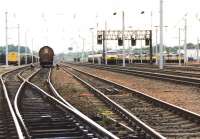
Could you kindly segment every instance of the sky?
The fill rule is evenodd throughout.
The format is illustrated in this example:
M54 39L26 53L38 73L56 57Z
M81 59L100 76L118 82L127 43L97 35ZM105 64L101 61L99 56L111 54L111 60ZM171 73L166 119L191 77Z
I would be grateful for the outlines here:
M95 50L102 49L102 46L96 44L96 30L101 30L105 28L105 21L107 24L107 29L111 30L122 29L122 10L125 14L125 29L131 29L135 30L140 29L153 29L153 44L156 45L155 36L155 26L159 26L159 4L160 0L1 0L0 9L0 46L5 45L5 12L8 11L8 44L18 44L17 29L17 24L20 24L20 45L26 45L25 37L27 34L27 43L29 47L36 51L38 51L43 45L48 45L54 49L55 53L69 52L68 47L73 47L73 51L82 51L82 38L85 38L85 46L84 50L91 50L92 35L92 31L94 31ZM184 39L184 17L187 13L188 29L188 42L197 43L197 38L200 37L200 17L199 0L164 0L164 25L167 26L164 30L164 44L171 46L178 45L178 28L182 28L181 33L181 40ZM120 48L117 44L117 41L108 41L108 47L113 49ZM144 42L137 42L137 47L144 46ZM117 15L113 16L113 12L117 12ZM158 44L159 42L159 31L158 33ZM144 10L144 14L140 13ZM126 43L126 47L128 47L128 43ZM92 30L89 28L95 28ZM183 44L183 41L180 43Z

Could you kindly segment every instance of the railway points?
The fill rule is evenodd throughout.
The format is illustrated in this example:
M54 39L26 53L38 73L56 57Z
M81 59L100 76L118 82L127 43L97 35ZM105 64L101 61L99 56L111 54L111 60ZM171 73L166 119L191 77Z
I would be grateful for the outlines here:
M160 76L162 80L166 77L174 79L177 78L179 82L184 79L191 84L196 81L196 87L198 84L198 71L193 72L179 71L173 71L172 69L168 69L161 71L154 68L144 67L142 68L129 66L125 68L120 66L114 65L109 66L86 64L81 63L77 64L71 63L67 66L64 64L58 64L53 68L53 59L54 55L51 48L45 46L40 53L40 64L22 66L4 74L3 73L2 80L7 91L11 109L14 109L12 119L15 119L13 125L17 131L16 135L21 135L21 138L55 138L60 137L77 138L96 138L133 139L137 138L154 139L200 137L200 128L198 124L200 117L198 114L150 96L122 85L115 83L115 81L106 81L95 76L94 76L74 68L76 67L88 69L98 70L98 68L105 69L101 71L112 70L108 72L116 71L116 76L119 69L122 75L125 72L142 74L142 72L151 76L156 75ZM61 82L62 85L56 85L57 80L64 77L64 75L67 75L68 84L72 86L69 88L59 89L66 85ZM60 72L63 71L63 77L56 77L56 72ZM57 79L53 80L52 74ZM73 65L73 67L69 67L69 65ZM77 86L80 90L76 90ZM66 126L67 122L70 126ZM69 97L66 97L68 93Z
M96 122L99 122L105 126L102 126L107 128L105 129L107 129L113 133L117 135L119 135L119 137L123 139L128 138L134 138L138 136L143 136L138 134L140 132L138 131L136 135L136 131L135 133L131 128L129 128L123 124L119 122L120 123L115 122L114 119L111 118L107 118L105 117L100 121L97 120ZM46 88L44 84L45 83L48 76L48 73L49 69L43 69L43 72L41 69L41 73L39 70L38 74L33 77L32 82L36 84L42 88L42 89L47 90L51 92L46 85ZM112 114L116 117L114 118L118 117L117 121L118 120L124 121L120 117L115 114ZM105 105L104 107L108 110L107 113L109 110ZM39 80L42 82L37 82ZM101 121L103 122L105 123L101 123ZM54 94L52 93L51 93L49 94ZM99 116L98 120L100 118ZM102 102L101 103L104 105ZM99 106L98 104L97 106ZM100 107L99 109L101 109ZM81 110L83 110L82 108ZM108 124L110 125L107 125Z
M6 101L10 102L10 108L12 112L10 116L13 121L14 132L14 136L19 136L19 138L77 138L92 138L134 139L146 138L144 139L187 138L196 138L200 137L200 126L199 128L200 115L172 104L138 91L116 83L113 81L106 80L80 70L81 68L101 70L107 72L116 72L116 76L119 74L147 77L163 80L193 85L196 89L200 84L200 78L199 71L185 68L180 70L173 70L177 67L170 67L164 70L159 70L154 66L151 67L139 66L138 67L129 65L126 68L119 65L99 65L87 63L74 63L58 64L53 69L53 63L54 53L52 48L48 46L44 46L40 50L39 54L40 58L40 64L22 66L18 68L12 66L13 70L2 75L2 87L5 82L5 87L8 97ZM63 76L67 74L67 80L71 79L72 82L68 81L68 85L71 85L71 88L61 88L67 84L58 85L56 80L52 80L52 73L57 80L63 77L55 77L54 73L63 71ZM80 90L76 90L77 86ZM10 131L8 128L6 131Z
M199 0L174 1L166 0L150 1L144 0L136 1L130 0L122 1L102 0L70 2L52 0L43 2L31 0L27 3L22 0L18 0L12 9L8 0L2 3L0 13L1 35L0 44L0 139L118 139L200 139L200 43L199 38L200 18Z
M22 128L20 125L13 107L14 101L14 97L20 84L18 79L17 76L18 73L24 71L22 70L26 70L27 66L24 67L21 67L7 72L1 75L1 88L2 86L3 90L1 90L1 95L2 97L2 94L5 99L4 103L5 102L2 106L6 107L4 113L7 114L4 118L8 120L5 127L8 127L3 129L6 130L5 138L15 138L24 139L23 132L22 133Z
M101 100L97 97L89 90L81 85L78 81L74 80L72 76L68 73L67 73L62 69L58 70L60 71L54 71L52 76L52 80L55 87L64 99L66 99L71 104L75 107L80 110L89 117L113 133L114 133L119 137L123 139L128 138L140 136L138 131L134 131L131 127L129 123L127 123L127 121L123 119L123 117L118 114L110 108ZM60 79L61 75L64 78ZM59 85L62 84L64 85ZM75 93L70 93L73 92Z
M43 122L44 126L46 125L46 127L44 131L42 127L40 134L39 133L34 134L34 129L33 129L29 127L35 126L34 125L37 126L37 124L35 125L35 121L31 122L33 125L31 126L31 125L28 124L27 130L29 130L29 132L33 130L33 135L37 136L37 134L41 137L42 136L48 137L48 138L52 136L55 137L60 137L77 138L77 137L85 139L86 138L95 138L93 137L102 138L112 138L117 139L117 137L111 134L105 130L102 130L102 128L100 128L92 123L87 122L85 118L84 117L80 117L80 113L78 116L71 116L68 113L70 122L69 120L67 123L72 122L71 124L73 125L74 124L78 127L70 126L64 127L66 126L62 125L66 123L63 121L67 120L67 118L63 119L62 117L64 117L62 115L66 113L64 109L68 108L68 111L72 112L70 113L75 113L75 115L77 115L77 114L76 110L75 112L70 108L65 105L65 108L61 108L59 107L64 107L60 104L53 105L57 102L54 102L51 107L48 103L49 103L56 100L51 100L54 98L53 97L49 95L52 93L49 93L50 89L47 93L43 91L38 87L36 85L34 88L33 84L29 82L29 85L32 85L34 89L35 88L39 90L37 91L43 92L43 96L45 94L52 99L48 100L47 98L47 100L42 97L44 100L42 101L45 101L43 105L49 109L50 110L44 111L43 107L41 110L39 108L38 111L42 111L37 115L34 114L35 118L32 119L38 119L41 124L42 124L40 120L41 118L40 114L45 115L50 115L51 117L51 119L58 119L56 120L49 121L47 118L47 122L45 125L45 121ZM44 69L41 69L40 71L36 72L37 74L39 73L39 75L46 74L48 75L48 72L44 72L46 70ZM72 119L76 118L77 120L81 120L82 122L80 123L74 122L77 121ZM50 123L48 122L50 122L54 125L52 130L51 127L48 127ZM33 113L36 109L37 111L37 106L35 107L33 107ZM55 112L53 111L54 107L58 107L56 111ZM38 131L40 126L37 128L35 128L36 131ZM27 105L30 109L30 104L27 103ZM34 80L36 75L32 75ZM30 96L32 97L35 95L31 94L33 95L29 95L26 97ZM92 133L89 133L88 129L90 129ZM78 131L79 127L81 127L79 133ZM37 97L35 98L36 102L38 100ZM30 93L33 91L29 91L26 93ZM74 131L75 132L74 134L70 133ZM43 70L45 70L44 71L40 73L39 72L41 71ZM58 112L60 108L60 115ZM32 80L30 76L29 80ZM53 134L48 134L51 132ZM26 88L28 89L29 88L30 90L30 87ZM46 101L50 101L50 102L46 102ZM23 114L23 110L21 110L22 112ZM28 118L29 120L33 120ZM56 132L60 131L59 132L59 133ZM59 120L60 118L60 122ZM92 127L92 131L91 129Z

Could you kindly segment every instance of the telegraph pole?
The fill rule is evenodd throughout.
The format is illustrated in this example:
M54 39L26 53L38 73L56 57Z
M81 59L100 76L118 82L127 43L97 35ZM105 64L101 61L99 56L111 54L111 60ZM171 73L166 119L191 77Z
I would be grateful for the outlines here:
M7 17L8 13L6 10L5 15L5 35L6 39L5 37L6 45L6 57L5 55L6 59L6 66L8 66L8 27L7 23L8 25Z
M141 45L140 56L140 60L142 64L142 58L143 52L142 48L143 50L142 43L142 39L141 41Z
M82 46L83 44L82 48L82 52L81 56L82 60L82 64L84 61L84 47L85 39L83 38L79 35L79 36L82 40Z
M85 52L84 51L85 39L83 39L83 46L82 55L82 59L83 57ZM83 59L83 61L84 61L84 60Z
M132 39L128 40L128 47L129 51L128 54L129 60L129 64L132 63L131 50L131 40ZM127 27L131 29L132 29L132 26Z
M152 43L153 45L152 41L153 27L153 12L152 11L150 12L151 18L151 37L150 48L151 46L150 50L152 47L152 56L151 57L153 58L153 56L155 52L154 48L155 49L154 47L153 49ZM152 65L153 61L153 60L154 59L149 58L151 59L150 62Z
M184 65L186 65L188 60L187 59L187 17L186 19L187 13L185 16L185 28L184 26L185 30L185 34L184 47Z
M25 64L27 64L27 46L28 48L27 43L27 30L25 33Z
M94 65L94 34L93 29L95 28L90 28L92 35L92 54L93 56L92 59Z
M124 34L125 30L125 22L124 15L124 11L122 11L122 34L123 48L123 55L122 53L123 57L123 67L125 67L125 38L124 36L125 32ZM113 13L113 15L116 15L116 13Z
M160 64L159 68L162 70L164 68L164 64L163 51L163 0L160 0Z
M20 66L21 65L20 60L20 25L18 23L18 66Z
M179 66L181 66L181 38L180 37L181 33L181 29L179 27Z
M197 38L197 62L199 63L200 62L199 55L199 38Z
M33 41L34 41L32 37L32 65L34 63L33 58Z
M107 43L106 39L105 40L104 38L104 42L105 54L105 58L104 56L105 60L104 58L105 61L106 66L107 64ZM105 30L104 37L106 38L107 32L107 21L105 21Z
M158 31L158 26L154 26L156 27L156 46L155 50L156 50L155 54L156 58L156 65L158 65L158 40L157 42L158 38L158 33L157 35Z
M131 40L128 40L128 45L129 53L128 51L129 62L128 60L129 64L132 63L131 52Z
M122 33L123 45L123 67L125 67L125 39L124 35L125 27L124 15L124 11L122 11L122 31L123 35Z

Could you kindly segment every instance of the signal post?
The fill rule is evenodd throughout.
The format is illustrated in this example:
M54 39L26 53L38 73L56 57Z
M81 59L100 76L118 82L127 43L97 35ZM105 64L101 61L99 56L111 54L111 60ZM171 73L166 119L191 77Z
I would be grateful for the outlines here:
M132 46L136 46L136 40L145 40L145 44L148 45L149 45L150 49L149 50L150 60L150 64L154 63L153 62L152 57L153 56L152 51L152 30L125 30L124 32L120 30L109 30L107 31L103 30L99 30L101 31L97 31L97 44L103 44L103 63L105 64L106 55L105 54L105 40L118 40L118 45L123 47L125 39L126 40L131 40L131 44Z

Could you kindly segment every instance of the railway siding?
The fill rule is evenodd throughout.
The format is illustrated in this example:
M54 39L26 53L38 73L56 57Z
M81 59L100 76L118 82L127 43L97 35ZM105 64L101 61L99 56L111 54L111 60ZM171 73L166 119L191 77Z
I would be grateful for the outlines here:
M146 94L162 100L181 107L197 113L200 114L200 107L199 109L200 101L199 102L200 97L199 94L200 90L198 87L194 86L188 86L184 84L178 84L170 82L168 82L160 80L155 80L136 76L132 75L131 76L127 74L113 72L111 71L97 69L83 66L77 66L77 68L90 73L99 77L113 81L117 83L128 87L134 89L138 90Z
M145 95L135 91L136 90L131 90L115 84L113 83L108 83L108 81L104 81L95 77L90 76L78 70L73 71L74 75L75 74L86 81L102 91L105 94L123 106L136 115L143 121L161 133L165 136L170 138L179 137L196 137L200 136L200 128L198 124L200 117L199 115L186 112L186 111L176 107L175 109L173 105L169 105L164 102L159 102L152 99L149 99L149 96L145 96ZM123 93L125 91L132 91L131 96L121 96L125 98L119 98L119 94L117 97L113 94L121 92ZM119 90L118 92L114 91L112 92L107 89L105 91L106 85L106 84L112 88ZM174 130L169 130L167 129L171 128ZM132 103L128 103L127 100L130 102ZM131 104L136 104L134 105L129 105ZM107 94L105 93L109 93L109 95ZM187 116L182 116L185 115Z
M142 134L139 135L146 136L148 138L149 135L154 138L165 139L161 134L157 132L153 129L144 123L139 119L125 109L121 106L109 98L104 94L100 91L94 87L86 81L78 76L71 72L70 72L74 77L80 81L90 89L91 89L93 93L103 101L104 101L104 103L111 107L111 108L119 114L125 119L128 120L133 129Z
M200 86L200 78L196 78L200 75L199 74L191 73L178 72L172 71L162 71L149 69L135 68L127 68L116 66L111 66L105 65L107 66L101 65L83 64L80 65L84 66L88 66L94 68L106 70L116 72L125 74L132 75L149 78L153 79L164 80L166 81L178 83L190 85L194 85L198 87ZM72 65L76 65L78 64L74 64Z
M111 109L102 101L95 96L91 91L86 88L76 80L70 74L66 73L61 69L59 70L54 70L52 74L52 80L56 88L56 89L61 95L68 102L95 121L105 128L113 133L122 139L125 139L133 137L137 137L139 134L135 131L129 127L129 126L126 121L115 112Z

